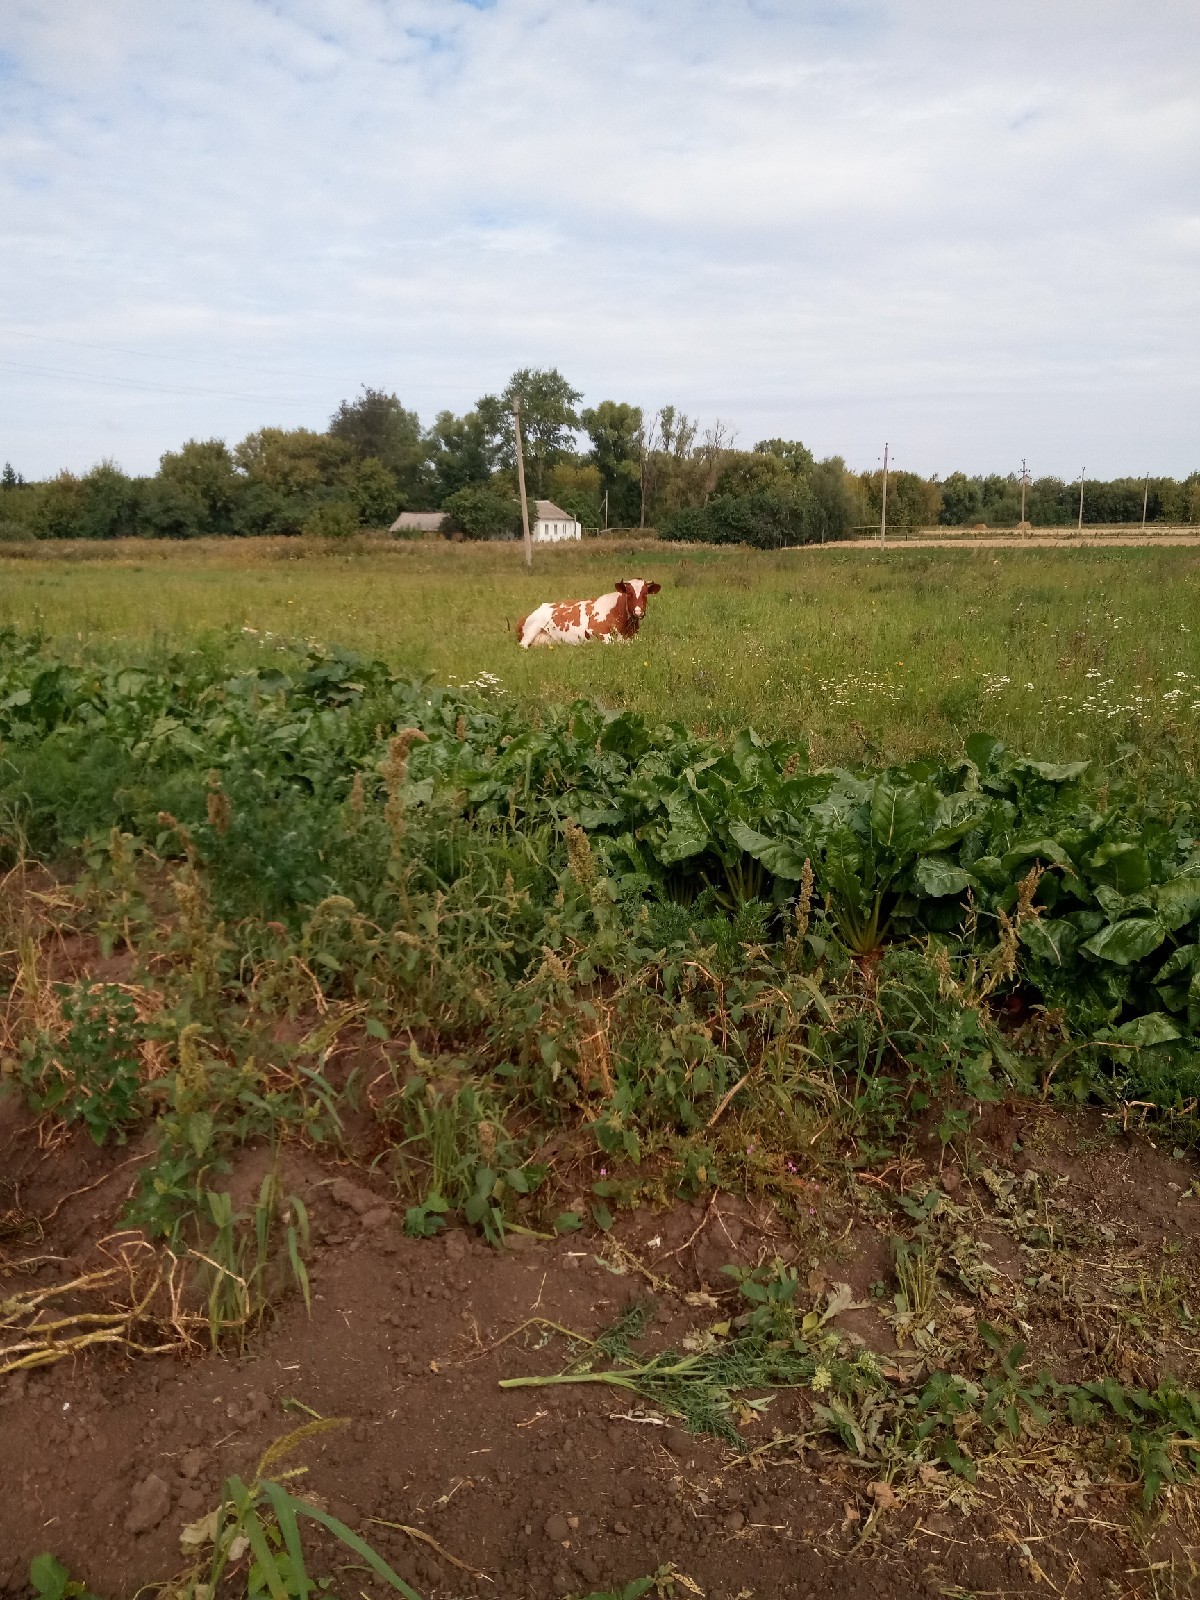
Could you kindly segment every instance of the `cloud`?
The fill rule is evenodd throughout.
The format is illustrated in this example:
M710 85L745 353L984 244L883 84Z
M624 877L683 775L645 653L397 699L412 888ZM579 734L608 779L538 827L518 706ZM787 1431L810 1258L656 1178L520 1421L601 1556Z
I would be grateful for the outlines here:
M131 0L84 8L16 0L0 23L0 452L29 476L112 456L141 471L188 435L235 437L266 422L317 425L363 381L393 388L427 417L502 385L515 365L556 363L593 402L608 396L728 418L744 441L783 433L867 466L889 437L903 466L1007 470L1024 454L1037 471L1188 471L1200 465L1194 425L1200 386L1200 37L1180 4L1017 0L878 0L857 6L752 0L494 0L215 0L187 10Z

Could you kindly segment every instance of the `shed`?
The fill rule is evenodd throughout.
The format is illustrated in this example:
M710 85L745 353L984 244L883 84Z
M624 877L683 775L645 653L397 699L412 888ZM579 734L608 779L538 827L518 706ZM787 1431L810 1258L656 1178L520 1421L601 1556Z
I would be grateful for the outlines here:
M390 527L390 532L399 534L426 533L437 533L442 531L446 516L445 512L437 511L429 512L403 511Z

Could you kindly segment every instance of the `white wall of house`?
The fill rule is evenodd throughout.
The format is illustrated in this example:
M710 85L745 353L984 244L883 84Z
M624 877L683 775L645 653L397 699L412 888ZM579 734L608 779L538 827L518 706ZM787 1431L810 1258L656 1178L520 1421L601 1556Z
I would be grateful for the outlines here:
M582 528L578 522L570 519L539 519L535 522L531 537L536 541L549 542L582 538Z
M582 526L554 502L546 499L539 499L534 502L535 518L532 531L532 539L538 542L556 542L573 539L582 539Z

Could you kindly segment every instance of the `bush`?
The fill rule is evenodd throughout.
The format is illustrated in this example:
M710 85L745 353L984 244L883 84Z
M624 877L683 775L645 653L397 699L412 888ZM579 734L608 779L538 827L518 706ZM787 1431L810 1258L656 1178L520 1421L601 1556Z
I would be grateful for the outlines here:
M686 509L664 518L660 528L660 537L665 540L725 544L744 544L763 549L778 549L786 545L808 542L805 500L797 496L784 497L770 494L753 494L738 496L719 496L703 507Z
M484 486L468 486L448 497L443 507L449 519L449 531L460 532L473 539L505 539L515 537L521 528L520 506L514 498Z
M769 550L844 537L854 522L855 504L852 486L841 462L836 458L813 467L808 476L773 489L741 494L719 495L702 507L685 508L663 518L658 536L666 541L720 544L743 544Z
M299 535L304 523L307 508L304 501L297 496L289 495L274 486L259 482L249 482L242 489L233 514L233 529L236 534L245 537L276 535Z
M335 539L347 538L357 533L360 526L357 508L350 502L343 500L327 500L313 507L304 522L302 530L305 536Z
M199 494L192 488L169 478L158 477L147 481L143 491L138 522L138 532L145 537L179 539L197 538L206 531L205 506Z
M36 534L30 527L15 521L0 519L0 543L30 542L36 539Z

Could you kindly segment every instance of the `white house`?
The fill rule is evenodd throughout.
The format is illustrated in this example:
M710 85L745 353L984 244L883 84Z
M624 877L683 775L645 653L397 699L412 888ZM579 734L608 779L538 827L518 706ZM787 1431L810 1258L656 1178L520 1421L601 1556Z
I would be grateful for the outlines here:
M405 511L400 514L390 528L391 533L411 535L417 533L435 533L441 531L445 520L445 513L440 511L430 512L419 512Z
M535 502L536 519L532 532L532 540L540 542L554 542L571 539L578 540L582 538L582 525L551 501L538 498Z

